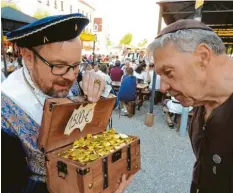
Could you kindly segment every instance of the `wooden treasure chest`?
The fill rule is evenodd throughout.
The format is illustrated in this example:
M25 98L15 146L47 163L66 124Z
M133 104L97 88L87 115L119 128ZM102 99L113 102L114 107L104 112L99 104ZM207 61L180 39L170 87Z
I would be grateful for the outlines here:
M87 102L83 97L47 99L44 106L44 111L41 130L39 140L39 145L42 151L45 153L47 173L47 183L50 193L112 193L118 188L122 174L130 175L134 174L140 170L140 138L118 133L113 129L107 130L108 125L116 98L112 95L107 98L102 98L96 103Z

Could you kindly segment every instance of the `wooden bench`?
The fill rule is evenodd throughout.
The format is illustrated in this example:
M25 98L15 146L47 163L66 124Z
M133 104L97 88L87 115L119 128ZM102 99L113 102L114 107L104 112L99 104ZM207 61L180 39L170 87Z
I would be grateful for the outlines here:
M130 101L126 102L122 101L121 102L125 104L128 112L130 114L128 116L129 118L133 116L134 115L135 115L136 110L136 106L140 105L141 101L140 100L136 100L134 101Z

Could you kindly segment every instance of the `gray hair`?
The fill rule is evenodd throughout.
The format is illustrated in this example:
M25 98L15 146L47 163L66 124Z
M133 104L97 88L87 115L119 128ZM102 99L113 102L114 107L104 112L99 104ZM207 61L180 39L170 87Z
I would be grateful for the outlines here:
M171 33L166 34L156 39L149 45L147 49L148 57L152 57L154 53L155 50L164 46L168 43L174 43L175 46L182 52L194 52L196 48L199 44L204 43L208 45L213 51L216 55L222 54L225 53L225 46L221 39L217 35L217 34L211 31L204 30L198 29L187 29L185 30L178 30L177 32Z

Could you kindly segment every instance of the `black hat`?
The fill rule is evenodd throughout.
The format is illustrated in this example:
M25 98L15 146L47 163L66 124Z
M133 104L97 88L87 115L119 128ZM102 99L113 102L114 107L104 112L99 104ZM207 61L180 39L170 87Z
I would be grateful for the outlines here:
M50 43L65 41L72 39L78 36L83 30L89 22L89 19L83 15L78 13L74 13L76 14L61 15L51 16L38 20L37 21L22 27L14 31L7 33L7 37L9 41L16 43L18 47L27 47L29 48Z
M209 31L213 31L213 29L209 27L202 22L192 19L183 19L179 20L167 26L160 32L156 38L161 37L161 36L169 33L173 33L179 30L192 29L200 29Z

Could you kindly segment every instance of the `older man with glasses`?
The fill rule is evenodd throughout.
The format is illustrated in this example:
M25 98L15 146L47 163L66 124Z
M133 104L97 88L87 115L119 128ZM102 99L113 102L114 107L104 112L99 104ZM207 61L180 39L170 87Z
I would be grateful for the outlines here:
M65 97L72 96L71 88L76 80L81 60L81 51L82 49L80 40L78 36L89 22L87 18L80 14L71 14L67 15L51 16L37 21L7 34L8 40L14 43L20 48L23 59L23 67L10 75L2 84L2 121L2 178L3 192L24 192L43 193L47 192L46 181L45 159L44 154L38 149L38 139L43 111L43 106L46 99L52 97L56 97L60 98ZM98 101L105 86L105 81L101 76L93 71L86 71L83 78L83 91L89 101L94 102ZM126 183L125 177L124 182Z

